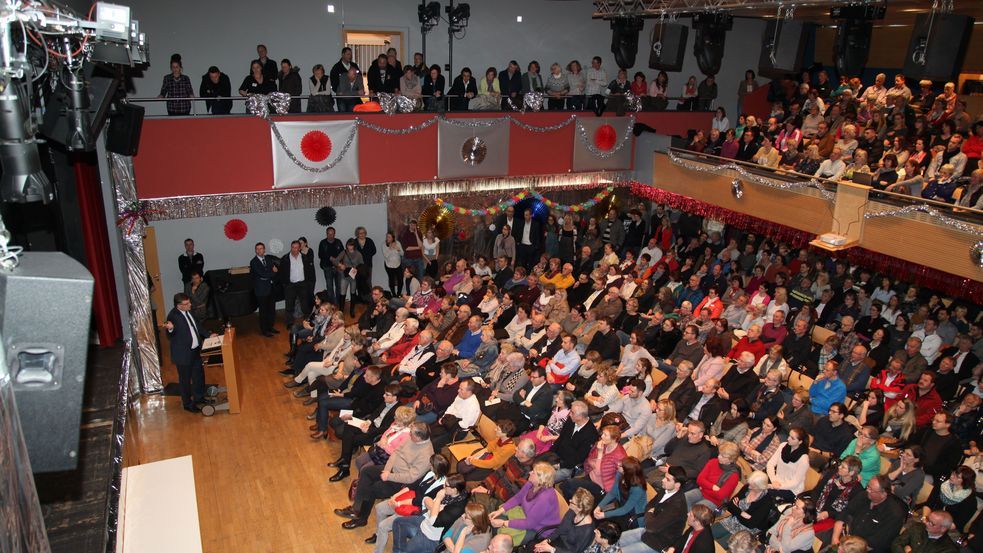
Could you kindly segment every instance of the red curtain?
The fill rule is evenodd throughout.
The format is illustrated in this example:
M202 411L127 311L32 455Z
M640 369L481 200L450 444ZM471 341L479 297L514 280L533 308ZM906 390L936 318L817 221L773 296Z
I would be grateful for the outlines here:
M983 282L944 272L932 268L861 248L857 247L833 255L847 258L851 264L866 267L899 280L935 290L954 297L967 299L977 303L983 303ZM676 194L654 187L635 182L630 187L634 195L687 212L721 221L737 228L788 243L797 248L805 246L814 238L813 234L710 204L702 201Z
M82 230L88 267L94 278L93 315L100 345L104 347L111 347L122 337L121 326L113 268L108 246L109 242L101 192L101 185L97 167L76 159L74 167Z

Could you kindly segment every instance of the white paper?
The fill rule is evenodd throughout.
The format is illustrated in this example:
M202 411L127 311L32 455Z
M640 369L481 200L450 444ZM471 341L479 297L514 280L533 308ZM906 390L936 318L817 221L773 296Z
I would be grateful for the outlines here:
M368 423L368 421L354 417L353 417L347 421L347 424L352 426L355 427L359 428L361 427L363 423Z
M222 346L224 342L224 335L217 335L205 339L203 342L202 347L203 350L208 350L218 348Z
M350 416L353 414L353 410L340 410L338 416L341 417Z
M501 399L497 398L491 398L487 400L486 400L485 404L486 406L493 405L497 404L501 402Z
M357 273L357 269L355 268L351 268L348 273L350 277L350 278L354 279L355 278Z
M484 386L485 385L485 381L480 376L479 376L472 377L472 381L473 380L480 385Z

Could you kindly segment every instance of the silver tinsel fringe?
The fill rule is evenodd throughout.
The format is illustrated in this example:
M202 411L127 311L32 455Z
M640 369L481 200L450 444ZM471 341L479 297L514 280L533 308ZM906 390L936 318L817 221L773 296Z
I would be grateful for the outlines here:
M306 171L312 173L323 173L332 169L343 160L351 147L357 134L358 124L353 124L351 130L348 134L342 147L333 161L323 166L317 167L311 166L306 164L297 157L290 149L273 120L266 118L279 145L294 164Z
M631 180L628 172L606 171L542 176L433 181L406 183L365 184L352 186L298 188L247 193L171 197L147 200L150 208L159 212L153 215L153 220L166 220L310 209L326 206L338 207L382 203L396 197L451 195L500 190L512 191L529 187L558 190L606 185Z
M715 165L688 160L677 155L674 151L670 150L667 155L672 163L686 169L702 173L721 174L728 170L738 173L743 180L764 186L787 191L793 191L811 188L816 188L824 200L831 201L835 199L835 192L826 189L820 181L812 178L808 181L792 182L785 182L769 179L751 172L739 165L734 163Z
M143 242L144 224L142 220L138 220L128 235L123 227L116 228L122 235L125 247L124 251L127 273L131 326L136 343L139 367L142 373L144 391L150 394L163 390L161 377L159 357L156 344L155 322L152 315L151 304ZM132 158L111 153L110 165L118 212L122 211L137 200L137 195L132 162Z
M963 232L971 234L975 236L983 236L983 227L971 224L946 216L933 207L928 205L920 204L922 205L909 205L898 209L873 212L868 212L864 214L865 219L869 219L892 216L903 215L916 212L923 212L945 224Z

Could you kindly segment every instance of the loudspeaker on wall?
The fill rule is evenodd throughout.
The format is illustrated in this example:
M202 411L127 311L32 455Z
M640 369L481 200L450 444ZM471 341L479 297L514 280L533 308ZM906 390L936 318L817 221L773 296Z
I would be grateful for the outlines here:
M689 29L686 25L672 23L656 24L651 33L651 47L649 55L649 68L674 72L682 70Z
M963 62L974 26L974 18L968 16L953 14L937 14L930 18L928 14L921 14L917 16L905 58L904 73L910 83L923 79L939 81L955 81Z

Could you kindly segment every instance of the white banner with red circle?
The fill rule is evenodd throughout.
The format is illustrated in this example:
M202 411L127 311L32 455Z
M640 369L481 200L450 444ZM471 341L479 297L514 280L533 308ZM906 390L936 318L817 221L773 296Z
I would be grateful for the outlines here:
M572 168L574 172L608 169L630 169L633 155L633 128L634 118L616 117L584 117L577 118L574 138Z
M358 129L354 120L344 121L293 122L277 122L271 128L271 140L273 163L273 188L280 188L326 184L359 184Z

